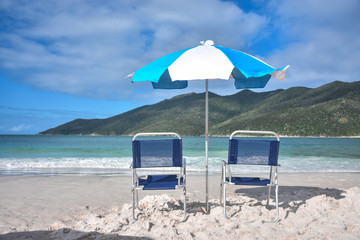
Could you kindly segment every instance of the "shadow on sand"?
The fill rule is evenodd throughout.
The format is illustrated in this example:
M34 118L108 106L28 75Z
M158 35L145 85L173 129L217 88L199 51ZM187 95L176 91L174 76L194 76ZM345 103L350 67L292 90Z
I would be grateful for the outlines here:
M317 196L324 195L327 197L331 197L337 200L344 198L345 191L343 190L332 188L305 187L302 186L279 186L279 207L284 209L288 209L285 217L286 219L290 212L296 213L300 206L306 203L306 201L312 198ZM260 204L260 201L267 200L267 187L256 187L254 188L242 188L235 191L236 194L243 195L248 197L253 198L259 201L256 205ZM271 199L274 199L274 188L272 188L271 195ZM270 209L275 208L275 206L269 206Z
M14 232L0 235L0 240L56 240L60 239L85 240L93 240L97 239L106 240L150 240L151 238L144 237L122 236L115 234L103 234L96 232L83 232L66 228L60 229L55 232L61 234L57 234L53 231L40 231L18 232Z

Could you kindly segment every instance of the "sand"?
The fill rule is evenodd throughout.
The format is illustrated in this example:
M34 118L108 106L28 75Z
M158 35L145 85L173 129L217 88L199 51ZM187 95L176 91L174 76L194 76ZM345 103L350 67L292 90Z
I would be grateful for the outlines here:
M136 211L138 222L132 219L131 210L130 177L126 176L103 177L99 176L0 176L0 240L5 239L226 239L360 239L360 183L358 179L360 173L279 173L279 184L280 220L276 223L267 223L275 214L273 201L269 210L265 207L266 201L266 190L262 188L232 186L228 188L228 214L232 220L226 220L223 214L223 209L219 202L219 176L215 175L210 176L210 201L211 211L206 215L202 210L205 200L205 176L189 175L187 183L188 215L185 222L181 222L183 212L182 191L140 191L140 210ZM250 224L245 221L255 221Z

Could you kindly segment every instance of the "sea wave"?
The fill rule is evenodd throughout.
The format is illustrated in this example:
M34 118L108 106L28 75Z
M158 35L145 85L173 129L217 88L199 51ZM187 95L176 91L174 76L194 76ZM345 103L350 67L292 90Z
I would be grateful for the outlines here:
M63 172L67 173L88 175L104 173L115 174L115 173L124 174L130 174L130 165L132 161L132 157L104 157L100 158L88 157L80 158L64 157L62 158L0 158L0 173L7 174L16 172L20 174L22 172L27 174L34 173L54 174ZM278 172L360 172L360 160L353 158L340 158L308 157L301 156L297 157L286 157L279 159L280 167ZM205 168L205 160L204 156L190 157L186 157L186 169L190 174L204 172ZM248 174L258 172L268 173L268 168L261 166L248 166L238 165L232 167L234 173L238 172ZM208 165L210 174L217 174L221 172L221 166L223 157L209 157Z

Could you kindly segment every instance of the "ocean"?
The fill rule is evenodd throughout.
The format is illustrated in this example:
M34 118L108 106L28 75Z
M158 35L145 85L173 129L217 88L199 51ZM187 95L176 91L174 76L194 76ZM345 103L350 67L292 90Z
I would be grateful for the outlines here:
M123 136L56 136L34 135L0 135L0 175L102 175L106 176L117 175L131 175L129 167L132 160L131 137ZM281 138L279 161L281 165L278 172L360 172L360 138ZM204 172L205 162L204 137L183 137L183 154L187 161L187 172L193 174ZM222 160L227 160L228 138L224 137L209 137L209 174L220 174ZM266 171L260 167L239 167L246 173Z

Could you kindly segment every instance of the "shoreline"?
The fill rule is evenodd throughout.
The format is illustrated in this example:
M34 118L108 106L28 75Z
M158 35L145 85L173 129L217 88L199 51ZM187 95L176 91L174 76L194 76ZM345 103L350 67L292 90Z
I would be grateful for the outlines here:
M97 167L89 168L72 168L67 167L47 168L34 167L30 168L4 169L0 168L0 178L3 177L39 176L50 177L56 176L61 177L71 176L76 177L92 177L90 176L99 177L131 177L131 170L128 168L101 168ZM352 171L345 170L333 171L283 171L282 172L280 168L279 174L293 175L300 174L347 174L345 173L354 174L360 174L360 171L356 170ZM191 170L187 170L187 175L192 176L205 176L205 171ZM208 171L209 176L216 176L221 174L221 170L217 171ZM259 174L266 174L267 171L255 171L252 173L244 173L244 175ZM153 171L155 173L157 172L156 168L155 170L149 170L149 172Z
M88 219L85 224L82 219L97 216L106 216L117 209L118 214L113 221L118 221L120 216L127 219L126 229L131 229L141 222L139 221L134 224L128 215L130 210L126 208L131 202L131 194L130 190L131 176L41 176L37 175L25 176L0 176L0 239L6 239L16 233L20 234L34 234L44 231L48 234L60 234L62 237L54 239L62 239L67 233L62 229L70 228L72 233L80 230L81 233L95 231L104 236L108 225L92 227ZM322 173L285 173L279 172L279 192L281 225L290 221L290 215L285 213L292 204L298 204L297 201L302 201L303 206L320 198L326 198L326 204L321 203L325 208L328 201L340 201L349 189L359 190L359 184L358 179L360 172ZM184 224L195 224L198 220L196 216L200 216L200 221L206 221L200 213L192 213L194 205L203 205L205 201L205 175L187 175L187 193L189 212L189 218ZM225 225L229 223L222 215L222 207L218 206L220 175L209 175L209 197L212 207L212 216ZM181 199L181 191L140 191L139 199L154 204L158 201L176 201ZM233 200L235 196L242 195L248 199L255 199L263 195L263 188L232 186L228 190L229 199ZM150 224L149 221L155 222L154 229L157 220L151 217L142 219L142 224ZM160 198L154 202L149 200L153 194L160 194ZM158 213L155 206L152 214L171 214L172 210ZM360 233L360 225L353 224L356 233ZM268 228L260 221L255 225L261 228ZM157 239L167 239L152 233L148 236L153 236ZM139 231L139 236L147 237L146 232ZM167 222L168 217L154 216ZM348 201L358 202L358 198L353 200L350 195ZM117 234L127 233L124 229ZM327 217L323 215L322 220L326 221ZM359 208L353 210L360 214ZM251 206L246 211L254 210ZM174 214L181 214L181 209ZM299 222L304 221L300 215ZM176 229L184 225L178 224ZM275 225L271 228L276 228L280 225ZM103 230L96 231L96 227ZM136 234L132 232L128 234Z
M136 134L132 135L110 135L90 134L45 134L35 133L33 134L0 134L0 136L80 136L99 137L132 137ZM279 134L280 139L281 138L353 138L360 138L360 135L342 136L303 136L293 135L295 136L283 135ZM209 135L209 137L230 137L230 133L229 135ZM191 136L183 135L180 137L206 137L203 135L195 136Z

